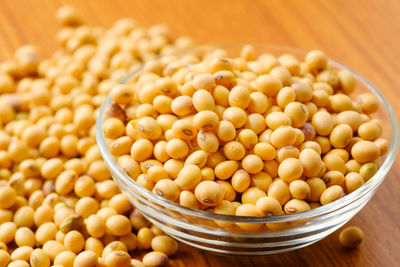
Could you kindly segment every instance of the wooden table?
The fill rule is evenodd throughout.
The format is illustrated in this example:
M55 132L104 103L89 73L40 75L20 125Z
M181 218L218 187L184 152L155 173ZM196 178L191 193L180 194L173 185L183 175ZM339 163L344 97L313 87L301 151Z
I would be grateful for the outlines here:
M213 42L265 42L298 47L306 49L323 49L330 56L360 72L381 89L394 106L400 118L400 108L398 102L400 98L400 52L398 48L400 41L400 1L394 0L328 0L323 1L299 0L283 1L279 0L225 1L206 0L196 1L171 0L167 1L145 0L121 0L105 1L93 0L87 1L76 0L67 2L76 6L90 25L110 26L117 18L131 16L144 26L160 23L168 24L175 36L190 35L196 40L202 43ZM252 258L246 257L226 257L216 256L182 245L179 253L172 258L171 266L360 266L400 266L400 180L400 162L398 158L394 166L374 198L349 224L362 227L365 233L365 240L358 249L346 250L339 246L336 233L313 245L293 252L273 256ZM67 1L43 0L39 1L17 0L2 0L0 6L0 59L8 58L20 44L33 43L39 45L43 55L48 55L56 48L55 35L60 26L55 21L55 10Z

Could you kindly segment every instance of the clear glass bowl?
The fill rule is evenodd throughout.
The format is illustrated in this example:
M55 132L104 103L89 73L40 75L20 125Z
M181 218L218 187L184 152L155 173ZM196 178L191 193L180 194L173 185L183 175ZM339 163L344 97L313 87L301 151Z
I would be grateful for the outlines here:
M165 199L140 186L119 167L108 149L103 131L104 113L106 106L110 104L109 95L101 107L96 126L97 142L103 158L108 166L113 178L132 203L143 215L169 235L184 243L200 249L219 254L244 255L264 255L285 252L307 246L322 239L342 226L361 210L374 194L386 176L395 159L398 147L398 128L396 116L391 106L378 89L366 79L356 72L333 60L329 61L334 68L347 69L353 73L357 80L357 88L355 94L365 91L372 92L381 102L380 110L374 116L382 121L383 127L383 136L389 140L390 146L388 153L381 160L381 166L377 173L359 189L330 204L304 212L290 215L262 217L246 217L221 215L199 210L190 209ZM307 52L300 50L286 47L260 44L254 46L258 53L270 53L276 56L287 53L293 54L299 59L303 59ZM236 44L227 44L223 45L212 45L181 52L174 56L195 53L202 53L211 49L222 48L228 52L229 56L238 56L242 45ZM259 232L245 232L234 223L263 224ZM129 75L121 83L130 82L141 69L141 68Z

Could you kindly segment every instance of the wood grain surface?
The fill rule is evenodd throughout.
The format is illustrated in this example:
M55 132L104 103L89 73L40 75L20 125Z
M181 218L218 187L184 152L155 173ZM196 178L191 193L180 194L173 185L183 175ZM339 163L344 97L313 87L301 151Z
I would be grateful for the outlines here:
M310 49L318 48L324 50L331 57L347 65L361 73L381 89L385 96L390 99L400 118L400 77L399 73L400 67L400 0L326 0L322 1L300 0L283 1L279 0L218 1L214 0L189 1L181 0L158 1L154 0L115 0L111 1L87 0L64 1L54 0L0 0L0 59L9 58L18 46L28 43L37 44L44 56L49 55L57 46L54 36L60 27L55 18L55 13L58 7L66 3L74 5L84 17L88 24L108 27L119 17L132 17L145 27L158 23L167 24L175 36L190 35L200 43L215 42L258 42L271 43ZM293 252L265 257L225 257L213 255L182 245L179 253L171 259L171 266L364 266L400 266L400 162L398 158L395 164L376 194L370 202L348 225L358 225L365 231L365 239L359 248L352 250L342 249L338 243L337 232L325 239L313 245Z

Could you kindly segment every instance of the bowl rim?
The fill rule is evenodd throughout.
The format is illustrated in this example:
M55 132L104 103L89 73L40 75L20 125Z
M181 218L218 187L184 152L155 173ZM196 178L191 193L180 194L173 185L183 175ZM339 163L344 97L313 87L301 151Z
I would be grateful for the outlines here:
M329 204L313 209L299 213L276 216L242 216L219 214L201 210L189 208L168 200L155 194L149 190L143 187L130 177L120 168L110 152L106 143L103 128L103 124L105 117L104 112L107 106L111 101L110 94L108 94L100 109L96 122L96 139L101 155L111 171L118 176L113 179L121 179L126 184L148 200L170 210L192 216L210 220L216 220L230 222L253 223L266 223L287 222L314 218L341 209L364 195L378 186L384 179L394 162L398 150L399 136L399 129L395 112L389 102L377 88L377 87L363 76L349 67L330 58L328 58L330 64L337 68L349 70L355 77L358 80L375 95L378 99L388 117L391 127L391 143L387 154L382 164L375 175L358 189ZM265 43L251 43L256 49L261 47L281 50L281 54L289 53L301 54L304 56L307 52L306 50L292 47ZM245 45L248 43L218 43L199 46L195 48L187 49L183 49L173 54L178 55L199 49L210 48L226 48ZM129 79L143 68L143 63L136 69L129 73L125 78L121 80L120 84L126 83Z

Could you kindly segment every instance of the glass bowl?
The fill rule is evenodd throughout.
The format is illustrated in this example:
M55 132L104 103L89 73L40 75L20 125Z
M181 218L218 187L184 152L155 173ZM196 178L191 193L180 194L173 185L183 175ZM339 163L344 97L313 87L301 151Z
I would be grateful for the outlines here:
M126 174L117 164L115 159L109 151L103 131L103 124L105 117L105 109L111 102L109 95L102 106L97 120L96 131L96 139L102 156L108 166L113 178L135 207L152 223L161 229L167 234L182 242L203 250L219 254L244 255L265 255L279 253L298 249L309 245L322 239L342 226L361 210L372 197L386 176L394 161L398 147L398 129L396 116L391 106L378 89L366 79L356 72L333 60L329 60L330 64L335 68L346 69L352 72L357 81L356 93L367 91L373 93L380 101L380 109L374 116L382 121L383 127L383 136L389 140L390 144L388 153L381 158L381 166L377 173L367 182L357 190L332 203L307 211L295 214L279 216L251 217L222 215L188 208L167 200L142 187ZM306 52L298 49L264 44L254 45L258 53L270 53L278 56L287 53L293 54L299 59L303 59ZM180 52L171 56L181 56L193 53L198 54L212 49L223 48L231 56L239 56L242 45L236 44L225 44L223 45L211 45ZM256 232L246 232L237 226L235 223L262 224L260 230ZM141 67L123 79L122 83L128 83L135 79L136 74L141 71Z

